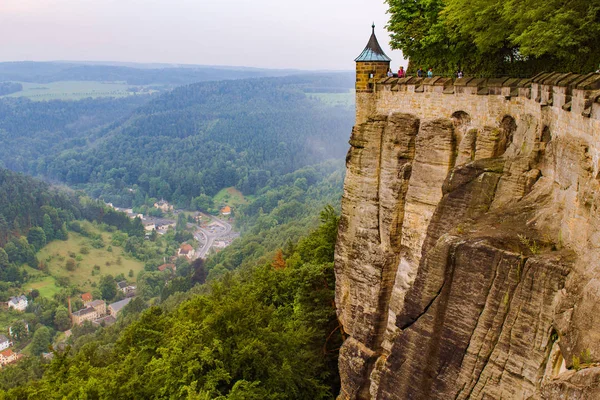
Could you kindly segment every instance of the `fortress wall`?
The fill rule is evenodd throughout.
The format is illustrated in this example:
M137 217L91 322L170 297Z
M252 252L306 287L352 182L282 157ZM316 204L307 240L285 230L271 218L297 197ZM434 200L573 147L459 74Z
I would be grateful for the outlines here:
M335 261L337 310L340 321L349 337L340 350L341 400L534 398L551 400L564 398L573 383L583 382L568 398L600 398L600 386L584 383L600 377L600 370L565 371L576 358L587 352L600 366L600 332L596 317L600 311L600 159L600 74L579 75L550 73L526 80L512 79L384 78L373 86L373 92L356 92L357 115L350 143Z

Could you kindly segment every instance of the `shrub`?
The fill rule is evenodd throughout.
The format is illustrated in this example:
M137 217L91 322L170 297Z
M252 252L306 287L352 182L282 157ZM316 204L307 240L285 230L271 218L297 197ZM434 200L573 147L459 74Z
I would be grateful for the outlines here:
M66 269L69 271L74 271L76 267L76 263L74 259L70 258L69 258L66 263Z

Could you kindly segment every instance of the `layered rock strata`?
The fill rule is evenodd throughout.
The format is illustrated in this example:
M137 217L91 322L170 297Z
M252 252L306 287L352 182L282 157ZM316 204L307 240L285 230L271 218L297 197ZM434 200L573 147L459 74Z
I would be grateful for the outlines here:
M369 116L358 110L359 117L351 137L336 256L336 299L339 319L348 337L340 351L341 399L600 399L600 298L600 197L600 115L593 100L600 92L570 93L572 105L582 96L581 110L569 113L563 100L560 107L544 104L550 98L540 83L529 88L536 96L507 96L504 90L489 90L485 95L436 89L434 85L419 92L416 87L399 89L383 84L376 93L358 99L358 105L371 100Z

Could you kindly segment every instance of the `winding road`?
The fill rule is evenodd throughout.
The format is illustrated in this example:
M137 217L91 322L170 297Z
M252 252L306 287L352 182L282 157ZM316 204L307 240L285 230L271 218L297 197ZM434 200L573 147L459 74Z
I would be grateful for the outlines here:
M196 252L195 258L205 258L207 253L209 252L212 247L215 240L217 239L226 237L230 235L232 231L232 226L228 223L218 218L209 215L212 221L211 225L213 226L217 225L222 229L212 230L204 228L196 224L189 223L186 225L190 228L195 228L194 237L198 242L203 244Z

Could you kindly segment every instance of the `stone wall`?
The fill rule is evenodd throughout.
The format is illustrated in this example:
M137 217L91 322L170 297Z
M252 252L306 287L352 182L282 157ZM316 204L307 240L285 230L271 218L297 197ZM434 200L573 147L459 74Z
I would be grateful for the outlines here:
M600 192L600 75L542 74L529 80L507 79L388 78L378 81L372 93L357 92L357 122L351 136L336 256L336 299L339 318L349 337L340 351L341 399L530 399L593 398L599 394L600 378L594 363L600 360L600 321L597 317L600 300Z

